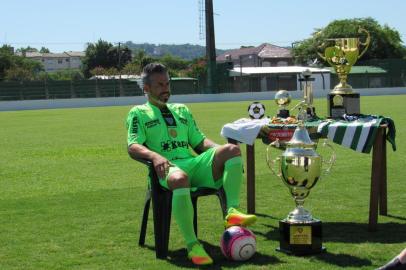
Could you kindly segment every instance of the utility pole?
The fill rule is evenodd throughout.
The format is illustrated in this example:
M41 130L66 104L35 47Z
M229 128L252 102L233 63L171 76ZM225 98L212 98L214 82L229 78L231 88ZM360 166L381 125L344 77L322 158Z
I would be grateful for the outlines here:
M124 96L122 85L121 76L121 42L118 42L118 62L119 78L119 96Z
M216 56L214 27L213 10L213 4L212 0L205 0L205 8L206 30L206 49L207 71L207 88L206 93L213 93L217 85L216 83Z

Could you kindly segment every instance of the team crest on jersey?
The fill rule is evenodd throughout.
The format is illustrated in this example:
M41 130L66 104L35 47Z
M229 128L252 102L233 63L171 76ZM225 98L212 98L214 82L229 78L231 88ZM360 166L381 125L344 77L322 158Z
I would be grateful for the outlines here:
M171 137L176 138L177 136L177 131L174 129L169 129L169 133Z

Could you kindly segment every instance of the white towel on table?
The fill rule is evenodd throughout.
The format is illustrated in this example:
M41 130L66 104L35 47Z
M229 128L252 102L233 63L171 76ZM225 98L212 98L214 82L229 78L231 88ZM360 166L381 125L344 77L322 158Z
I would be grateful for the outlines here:
M223 137L233 139L252 146L260 131L261 127L269 123L271 119L267 118L259 119L254 119L242 118L237 120L232 123L228 123L224 125L221 131L221 134Z

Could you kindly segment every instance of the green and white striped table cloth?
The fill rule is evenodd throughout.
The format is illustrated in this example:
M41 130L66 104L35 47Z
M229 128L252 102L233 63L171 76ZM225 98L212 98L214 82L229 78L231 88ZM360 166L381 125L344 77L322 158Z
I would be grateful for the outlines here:
M388 126L388 131L385 138L391 143L394 151L396 150L395 137L395 128L393 120L389 118L369 115L370 116L363 116L356 120L352 121L328 121L330 120L321 121L318 126L318 132L322 137L327 138L336 143L362 153L369 153L371 150L374 143L377 131L380 125L385 124Z

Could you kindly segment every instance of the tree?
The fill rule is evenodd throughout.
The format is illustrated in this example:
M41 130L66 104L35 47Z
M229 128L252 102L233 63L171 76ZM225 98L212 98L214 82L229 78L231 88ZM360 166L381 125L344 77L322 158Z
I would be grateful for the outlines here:
M50 53L50 50L49 49L45 47L41 47L40 51L38 52L43 53Z
M99 66L90 71L91 75L94 76L102 75L107 76L113 76L118 74L120 72L114 67L108 68L104 68Z
M16 54L25 55L27 51L28 52L38 52L38 49L28 46L26 47L22 47L16 50Z
M315 30L310 38L297 42L292 51L293 54L297 63L303 64L321 57L317 56L317 51L322 53L322 48L319 47L328 39L334 38L355 37L359 37L361 41L365 40L365 34L358 34L358 29L361 27L367 30L371 36L371 42L369 47L365 54L362 56L362 60L375 59L398 58L402 58L406 57L406 49L402 44L401 36L398 31L386 25L382 26L374 19L369 17L367 18L360 18L340 20L335 20L323 28Z
M132 61L128 63L122 69L122 74L130 74L134 75L141 74L143 67L148 64L153 62L158 61L158 59L148 56L144 50L138 50L133 53Z
M201 57L192 61L192 63L187 70L186 75L190 77L196 78L198 79L205 78L205 77L207 73L207 61L205 57Z
M19 66L14 66L6 70L5 75L5 80L8 81L25 81L34 80L35 78L34 74L28 68Z
M85 51L85 56L83 62L83 72L86 77L90 77L91 75L90 71L97 67L101 67L105 69L114 68L118 69L124 66L131 61L131 52L128 48L124 47L120 47L120 51L117 46L114 46L108 42L100 39L97 43L89 43ZM120 61L120 67L118 66Z
M145 66L150 63L151 63L158 60L152 57L147 55L147 53L143 50L139 50L134 53L133 63L138 64L140 68L140 73L144 67Z
M123 66L124 66L132 60L132 54L131 50L126 47L120 47L116 46L112 48L111 48L109 54L110 52L110 56L113 61L115 60L118 62L113 66L119 70L121 70Z
M11 63L10 67L5 70L4 77L6 81L18 81L35 80L40 72L43 68L42 64L36 61L22 57L18 56L11 56Z
M32 80L36 78L39 72L43 70L43 67L42 63L20 56L12 54L12 47L5 45L0 48L0 80Z
M179 57L174 56L170 54L165 54L160 60L168 69L177 70L185 69L188 67L189 63L189 61L187 61Z
M122 74L131 75L138 75L142 72L141 71L139 64L138 64L133 61L134 62L129 63L125 66L124 66L122 70L121 69Z
M84 76L80 69L64 69L63 70L59 70L54 72L40 72L37 77L37 79L42 80L60 81L63 80L83 80Z
M13 58L12 47L11 47L7 45L3 45L0 49L0 82L3 78L4 80L6 70L10 68L12 66Z

